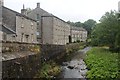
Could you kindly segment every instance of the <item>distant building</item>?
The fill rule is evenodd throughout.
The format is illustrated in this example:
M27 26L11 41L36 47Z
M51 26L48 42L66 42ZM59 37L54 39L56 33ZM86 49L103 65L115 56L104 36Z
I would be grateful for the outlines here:
M82 42L87 40L87 32L84 28L80 27L71 26L71 32L70 30L72 42L74 42L78 41Z
M48 44L46 43L51 44L55 44L64 45L68 43L69 43L70 28L70 25L66 23L66 22L55 16L44 16L40 17L42 18L42 27L43 29L42 30L43 44Z
M36 29L37 25L36 21L24 15L10 9L3 6L2 7L2 19L3 17L2 22L2 28L3 40L6 41L12 41L21 42L32 43L36 43L37 41L37 37L35 31L36 33ZM9 30L9 34L8 32Z
M59 18L55 16L40 8L40 3L37 3L37 7L34 9L29 13L28 14L29 17L33 19L37 20L37 39L40 43L47 44L51 44L66 45L64 44L69 43L70 27L71 26L66 23L66 22Z

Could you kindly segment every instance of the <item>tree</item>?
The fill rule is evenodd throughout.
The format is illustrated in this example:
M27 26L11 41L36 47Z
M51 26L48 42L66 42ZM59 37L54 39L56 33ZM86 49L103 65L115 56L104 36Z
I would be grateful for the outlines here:
M84 28L88 31L88 35L91 34L91 31L94 26L95 28L96 21L92 19L90 19L84 22Z
M83 27L83 23L79 22L75 22L74 25L74 26L79 27Z
M66 22L72 26L76 25L75 24L74 22L68 21Z
M120 24L117 23L119 23L117 18L116 11L112 11L110 12L106 12L105 15L102 16L100 20L100 23L96 25L97 26L93 29L91 37L92 41L91 43L94 45L96 45L97 42L97 45L103 45L108 46L112 49L116 48L116 44L118 47L118 43L120 39L119 35L120 37L119 33L120 29L120 25L119 27ZM96 42L96 43L93 42L97 41Z
M88 35L92 34L91 33L92 28L95 27L96 21L92 19L89 19L83 23L79 22L81 21L77 22L72 22L68 21L69 24L76 27L81 27L85 28L88 32Z

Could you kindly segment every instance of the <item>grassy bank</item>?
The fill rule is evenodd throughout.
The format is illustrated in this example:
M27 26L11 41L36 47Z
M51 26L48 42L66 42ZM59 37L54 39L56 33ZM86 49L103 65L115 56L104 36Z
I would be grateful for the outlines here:
M61 71L60 65L59 65L54 61L50 61L46 63L41 64L44 66L41 67L41 71L40 69L39 71L36 75L35 78L54 78L54 76L57 76Z
M92 48L89 52L88 50L85 60L87 66L89 70L87 73L87 78L93 79L95 78L99 79L100 78L108 79L109 78L118 78L118 77L120 78L118 70L119 70L118 61L118 54L120 53L113 53L109 51L109 50L105 48L95 47L96 48Z

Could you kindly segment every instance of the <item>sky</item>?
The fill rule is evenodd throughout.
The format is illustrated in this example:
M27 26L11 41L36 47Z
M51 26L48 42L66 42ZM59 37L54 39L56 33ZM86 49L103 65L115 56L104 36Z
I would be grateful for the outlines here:
M79 22L77 21L83 22L88 20L89 19L93 19L98 22L100 19L105 13L106 12L112 10L118 10L118 3L120 0L4 0L4 6L5 6L13 10L20 12L23 7L23 3L25 6L25 8L29 8L33 9L36 8L36 3L40 2L40 7L50 13L66 21Z

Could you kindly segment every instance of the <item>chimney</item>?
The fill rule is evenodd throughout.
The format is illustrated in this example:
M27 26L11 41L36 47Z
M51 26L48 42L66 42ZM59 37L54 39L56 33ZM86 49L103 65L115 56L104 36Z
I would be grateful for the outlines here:
M40 8L40 3L37 3L37 8Z
M21 9L21 14L22 14L27 16L27 8L26 10L23 3L23 9Z
M118 10L120 13L120 0L118 3Z

